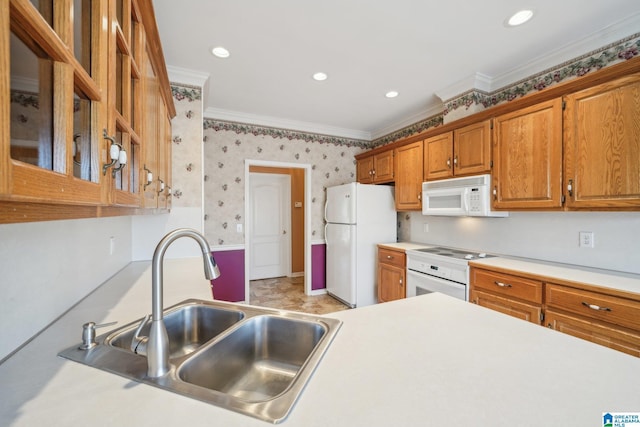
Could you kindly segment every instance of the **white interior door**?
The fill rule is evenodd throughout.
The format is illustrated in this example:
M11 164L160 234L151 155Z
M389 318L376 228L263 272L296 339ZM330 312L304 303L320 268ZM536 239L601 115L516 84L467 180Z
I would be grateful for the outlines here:
M286 276L290 274L290 181L290 175L278 174L250 173L250 198L249 202L251 215L250 221L250 280Z

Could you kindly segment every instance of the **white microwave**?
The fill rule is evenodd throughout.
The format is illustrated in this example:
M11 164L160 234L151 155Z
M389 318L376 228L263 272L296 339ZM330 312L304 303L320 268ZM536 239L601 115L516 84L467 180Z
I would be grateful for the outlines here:
M491 178L489 174L475 176L431 181L422 183L422 213L426 215L449 216L503 217L509 216L507 211L491 211Z

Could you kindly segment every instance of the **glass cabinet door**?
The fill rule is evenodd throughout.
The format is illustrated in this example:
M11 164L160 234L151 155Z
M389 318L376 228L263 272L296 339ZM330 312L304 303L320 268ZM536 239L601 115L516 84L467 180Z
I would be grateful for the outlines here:
M107 40L100 27L100 13L104 1L78 0L15 0L2 3L11 20L2 24L10 27L9 40L0 35L0 44L6 45L9 58L9 151L4 150L0 162L7 165L7 173L0 175L0 193L10 200L29 200L35 202L54 202L99 204L105 202L99 172L100 148L103 141L99 126L106 122L102 106L101 80L107 76L100 68L100 44Z

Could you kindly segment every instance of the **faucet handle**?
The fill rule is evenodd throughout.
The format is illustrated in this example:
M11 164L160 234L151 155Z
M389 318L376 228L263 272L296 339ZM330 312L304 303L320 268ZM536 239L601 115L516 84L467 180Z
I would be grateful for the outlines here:
M132 339L131 346L131 351L137 354L146 355L146 346L148 339L148 337L140 335L143 328L149 321L151 317L148 313L143 319L137 328Z
M118 322L114 321L97 325L95 322L89 322L84 324L83 327L82 339L83 343L79 348L83 350L87 350L96 346L97 344L95 340L96 336L95 329L108 326L112 326Z

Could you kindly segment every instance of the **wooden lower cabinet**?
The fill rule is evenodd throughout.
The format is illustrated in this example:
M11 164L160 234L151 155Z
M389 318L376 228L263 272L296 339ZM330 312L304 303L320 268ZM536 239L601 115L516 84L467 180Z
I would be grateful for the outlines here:
M475 304L524 320L541 325L542 319L542 310L541 306L527 303L475 290L470 291L470 301Z
M550 328L621 351L640 357L640 301L610 294L605 291L599 292L551 283L545 283L545 289L546 315L545 324Z
M558 279L558 283L553 283L548 279L531 274L497 268L495 270L471 266L470 275L470 302L518 318L534 323L635 356L640 358L640 295L623 291L574 282L566 282Z
M545 322L546 326L552 329L623 352L640 358L640 333L630 330L622 329L613 325L598 322L577 316L565 314L550 309L545 312Z
M543 285L542 281L528 278L509 273L487 270L473 267L470 272L470 301L481 306L527 321L538 324L542 323L542 303Z
M378 290L378 302L386 302L406 298L406 287L405 252L401 250L395 250L378 247L378 266L377 270Z

